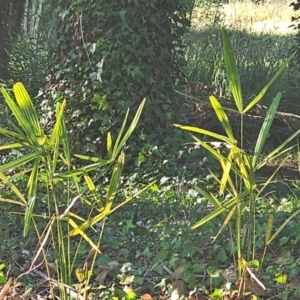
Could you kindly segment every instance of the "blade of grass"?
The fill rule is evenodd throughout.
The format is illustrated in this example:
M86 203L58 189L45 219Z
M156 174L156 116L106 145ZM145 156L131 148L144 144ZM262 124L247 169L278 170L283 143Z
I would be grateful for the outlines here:
M265 86L261 91L247 106L244 110L243 113L245 113L248 111L256 104L261 100L268 90L273 84L275 81L287 67L290 62L295 56L297 52L297 51L293 53L282 65L272 78Z
M226 30L223 27L222 31L223 49L223 50L225 62L226 72L228 78L230 90L231 92L237 108L240 113L244 112L243 111L243 99L241 85L236 64L236 61L234 56L234 52L229 38Z
M108 214L107 213L103 211L103 212L97 215L91 220L86 221L82 224L73 229L72 231L68 233L68 236L72 236L80 234L84 231L102 220L108 216ZM112 213L116 211L124 205L131 201L138 196L156 182L157 181L153 181L142 189L140 190L132 196L131 197L127 197L126 200L125 200L111 209L110 213Z
M270 129L277 111L278 107L281 97L281 93L278 93L273 100L271 105L268 110L257 139L256 145L254 151L252 162L253 167L255 168L261 155L263 149L265 145L265 142L269 134Z
M5 176L1 171L0 174L0 178L4 184L10 187L10 188L21 201L22 203L19 205L27 205L27 202L24 196L23 195L15 185L11 182L9 178Z
M219 102L214 96L210 96L210 101L213 108L223 128L231 142L234 144L236 140L233 133L232 129L227 116Z
M118 189L125 160L125 156L124 152L121 152L121 153L116 164L115 164L110 182L106 198L106 203L105 210L108 214L111 210L112 204Z
M286 149L280 153L279 153L286 145L300 134L300 129L299 129L288 138L281 144L267 155L261 163L257 165L256 170L260 168L264 165L269 161L275 157L275 154L277 157L277 154L281 155L282 154L288 150L294 147L295 146L293 146L288 149Z
M20 168L22 166L27 163L31 162L31 161L36 159L39 155L38 153L34 153L24 156L21 158L3 165L0 165L0 172L4 173L12 169Z
M29 229L31 222L32 214L35 203L36 197L37 184L38 178L38 174L40 158L38 156L35 161L32 170L28 183L28 189L29 187L28 196L28 205L25 211L24 224L24 229L23 234L25 238L28 234Z
M247 190L242 192L238 195L239 196L231 199L222 203L222 206L218 208L203 218L192 226L191 229L195 229L201 226L215 218L221 214L225 212L229 209L234 205L238 203L238 202L249 194Z
M145 104L146 99L143 99L143 100L139 106L133 119L128 129L124 135L122 139L121 138L125 125L125 124L127 120L129 110L127 113L122 126L121 130L120 130L116 141L114 147L112 151L112 157L115 158L116 158L125 144L136 127L139 120Z
M295 212L287 218L284 222L276 231L270 238L267 243L267 245L270 245L272 242L284 228L286 225L288 223L298 214L300 213L300 210L299 210Z

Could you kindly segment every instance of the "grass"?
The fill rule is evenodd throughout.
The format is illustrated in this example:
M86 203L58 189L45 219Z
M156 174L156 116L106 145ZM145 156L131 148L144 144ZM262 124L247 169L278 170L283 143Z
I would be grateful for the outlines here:
M220 30L223 27L227 29L235 52L242 86L245 96L250 98L261 89L289 55L294 44L294 31L289 27L293 13L289 3L274 2L256 5L248 0L247 2L231 2L220 7L210 8L205 7L196 9L192 21L192 31L184 38L188 47L186 55L189 63L186 71L188 83L201 83L211 86L217 95L228 96L228 88L227 81L224 71ZM299 91L299 71L292 63L289 69L280 77L264 99L265 104L270 103L279 90L283 93L283 100L279 110L287 110L292 100L293 112L300 112L300 104L295 101L294 97Z
M287 27L291 24L291 19L294 14L292 7L289 7L290 1L274 1L256 4L252 1L229 1L229 3L213 7L197 7L194 11L192 21L193 28L200 30L206 29L208 27L218 25L224 26L225 28L234 30L243 31L250 33L260 32L276 34L281 33L281 34L292 33L292 29ZM203 20L203 16L207 18ZM262 25L266 23L266 27Z

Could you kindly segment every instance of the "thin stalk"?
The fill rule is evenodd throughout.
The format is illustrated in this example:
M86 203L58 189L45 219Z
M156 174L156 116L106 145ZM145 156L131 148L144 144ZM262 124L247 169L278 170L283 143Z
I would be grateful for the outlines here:
M237 204L236 214L237 212L236 227L236 241L237 249L238 261L239 263L242 257L241 240L241 204L239 201ZM242 273L241 274L241 270L240 265L238 269L239 277L240 277Z
M248 262L251 258L251 254L252 256L252 261L255 257L255 229L256 231L255 224L255 208L256 202L255 204L256 199L256 195L254 191L249 191L249 216L248 220L249 220L248 224L247 237L247 252L246 250L247 256L247 260Z
M80 241L79 239L78 245L74 254L73 260L70 263L70 275L72 275L73 269L74 271L76 259L79 253L81 242L82 244L83 238L84 237L80 236ZM77 194L78 194L82 193L82 189L81 191L78 182L75 180L74 179L74 183L77 189ZM87 219L90 219L92 216L93 211L94 210L90 209L89 214ZM69 232L73 229L70 226L69 222L67 222L68 224L68 232ZM69 238L68 238L69 240L71 239ZM81 197L83 197L82 195Z
M49 220L51 219L53 214L52 209L52 202L53 200L51 196L53 195L53 186L51 183L50 179L50 175L52 171L51 164L50 165L51 161L48 156L46 159L45 165L46 173L46 180L47 198L47 202L48 216ZM56 256L57 251L56 246L56 237L55 232L53 229L53 225L51 225L50 236L51 234L50 242L51 240L51 245L53 248L54 252ZM43 252L44 257L46 264L47 274L50 278L51 277L49 273L48 266L47 257L46 253ZM57 267L57 274L59 274L59 267ZM53 290L51 287L51 291L53 294Z
M71 285L71 278L68 271L68 261L66 255L67 252L65 247L64 240L63 230L61 221L59 217L60 213L59 212L59 204L56 195L52 175L53 173L51 157L47 157L47 161L46 165L47 169L46 175L47 179L47 185L49 189L48 192L50 201L53 201L55 211L56 227L54 230L53 226L51 232L52 239L51 243L55 252L57 266L58 281L67 285ZM68 300L68 294L65 286L60 286L60 298L63 300ZM51 202L49 202L50 210L52 215L51 206L52 208ZM58 244L56 249L56 243Z
M242 250L241 239L242 229L241 231L242 225L242 212L241 203L242 199L241 198L239 202L237 205L237 209L236 234L236 238L238 259L238 266L239 264L238 273L240 278L242 274L242 270L240 266L240 262L242 258ZM243 138L244 138L243 134L244 128L244 120L242 112L240 115L241 116L240 127L240 149L243 149L243 145L244 143ZM243 187L244 183L243 179L238 176L237 177L237 185L239 193L243 192ZM243 159L242 155L238 158L239 162L239 164L243 162L240 161L241 160ZM240 156L240 153L236 154Z
M47 262L47 254L44 247L41 248L42 255L45 261L45 265L46 273L49 279L51 277L48 263ZM42 238L40 234L39 229L35 221L34 217L32 217L32 223L33 225L38 238L39 243L42 243ZM50 292L53 300L54 298L55 300L55 295L53 290L51 287ZM31 266L32 267L33 267L34 261L32 261Z
M84 291L85 290L83 297L85 299L87 299L87 295L86 294L88 291L89 282L91 277L90 274L92 274L92 272L94 268L96 261L97 256L98 254L96 250L94 253L93 260L89 269L90 272L88 272L88 277L86 281L85 287ZM100 245L104 231L106 220L107 219L103 219L102 225L101 228L97 245L98 248L100 248Z
M72 271L71 254L71 241L70 237L67 237L67 272L69 280L71 279ZM70 193L70 180L68 177L67 184L67 199L68 199L67 204L69 207L70 203L71 196ZM71 231L70 230L70 225L68 221L67 223L67 232ZM70 171L70 167L68 165L68 171ZM61 220L59 216L58 214L58 219ZM71 282L69 282L69 285L71 285Z
M59 214L58 207L57 199L55 193L53 193L54 194L53 196L55 205L56 215L56 230L58 246L58 253L57 251L58 256L57 258L59 266L58 270L58 274L59 282L69 285L71 285L71 279L69 275L67 262L66 251L64 241L63 230L62 226L61 221L59 218ZM68 295L64 286L61 290L62 294L62 299L67 299Z
M228 225L229 229L229 234L231 238L230 237L230 241L232 249L233 250L234 250L235 245L234 242L234 236L232 232L232 227L230 223L228 224L229 226ZM234 265L237 265L236 257L235 255L235 251L233 251L232 252L232 254Z
M256 246L256 195L254 191L252 194L252 210L253 222L252 220L253 227L252 244L252 260L256 259L255 258L255 256L256 250L255 252Z

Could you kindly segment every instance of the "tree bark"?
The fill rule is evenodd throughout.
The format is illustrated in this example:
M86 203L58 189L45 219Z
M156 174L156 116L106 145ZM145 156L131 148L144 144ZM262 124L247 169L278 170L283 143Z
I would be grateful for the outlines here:
M8 70L8 66L11 48L11 42L17 35L20 31L25 4L25 0L0 0L0 80L5 80L9 78Z
M25 3L23 22L24 33L30 40L32 46L36 46L38 33L38 29L41 16L44 2L44 0L26 0Z

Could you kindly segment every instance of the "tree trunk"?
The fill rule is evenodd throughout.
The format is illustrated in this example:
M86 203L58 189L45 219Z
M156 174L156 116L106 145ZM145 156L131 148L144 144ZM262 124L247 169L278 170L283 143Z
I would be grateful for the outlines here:
M15 36L19 33L21 26L22 19L24 11L25 0L9 0L11 1L4 0L0 0L0 80L5 80L9 78L8 70L8 66L11 48L11 42Z
M44 0L26 0L26 2L24 10L23 22L24 34L30 39L31 45L36 46L38 33L38 29L41 16L44 2Z

